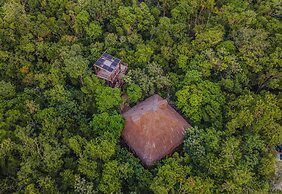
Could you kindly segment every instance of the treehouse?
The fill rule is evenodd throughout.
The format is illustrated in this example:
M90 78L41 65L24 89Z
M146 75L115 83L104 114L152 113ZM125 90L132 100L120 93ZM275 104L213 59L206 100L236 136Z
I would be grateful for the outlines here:
M182 144L185 134L185 129L192 127L185 119L168 104L167 100L162 99L159 95L153 95L142 102L138 104L124 113L122 114L125 119L125 126L122 133L122 137L127 144L131 150L133 150L136 154L146 166L152 166L156 161L161 159L167 155L171 154L175 148Z
M122 62L120 59L116 58L105 52L104 52L100 58L95 62L94 67L96 74L96 76L101 78L105 80L113 87L120 87L123 83L122 78L125 74L128 68L128 65L123 63Z

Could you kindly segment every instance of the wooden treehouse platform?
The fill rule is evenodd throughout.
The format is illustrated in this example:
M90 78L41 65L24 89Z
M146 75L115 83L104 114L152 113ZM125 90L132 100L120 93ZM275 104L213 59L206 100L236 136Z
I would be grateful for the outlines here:
M96 76L101 78L107 81L111 87L120 87L124 84L123 83L122 77L126 74L128 67L128 65L122 62L120 59L116 58L109 54L105 52L104 52L100 58L94 63L94 69L96 73Z

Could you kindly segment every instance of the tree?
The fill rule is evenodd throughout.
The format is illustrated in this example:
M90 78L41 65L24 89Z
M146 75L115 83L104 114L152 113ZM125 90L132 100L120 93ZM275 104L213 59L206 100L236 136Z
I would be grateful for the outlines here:
M65 47L62 51L61 53L63 61L65 65L64 71L70 76L70 77L75 79L80 78L80 82L82 86L84 84L83 81L82 77L85 73L86 74L89 61L86 59L81 55L82 49L80 45L74 44L69 48Z
M200 31L201 27L199 25L197 30L197 27L196 30L196 36L195 40L192 41L193 46L194 46L199 50L204 50L210 48L211 48L216 45L221 41L223 40L224 30L223 26L217 26L207 29L206 28L204 32Z
M76 16L75 21L74 28L75 32L79 35L82 35L83 31L84 33L85 25L86 27L89 21L89 17L90 17L88 12L85 10L83 10Z
M130 151L126 149L121 147L118 151L116 156L119 163L119 166L121 166L120 171L120 173L122 181L123 188L131 192L136 192L140 191L148 193L151 192L150 187L151 182L153 177L152 173L141 164L139 159L133 155Z
M214 189L214 184L212 180L208 178L205 179L200 177L195 177L191 176L188 178L183 180L183 183L182 181L178 192L181 193L191 193L195 194L200 193L213 193L215 188Z
M158 26L152 29L150 33L155 36L156 40L157 38L157 43L160 43L158 44L163 45L172 46L173 42L174 42L172 37L173 33L173 27L174 27L171 23L171 22L170 18L166 17L161 17L159 21L159 22Z
M14 97L16 94L16 89L14 85L9 82L6 82L2 80L1 82L0 80L0 97L3 99L8 99Z
M103 112L110 111L114 108L116 108L121 104L122 100L120 91L118 88L104 87L98 87L96 91L95 90L96 98L95 97L97 109L99 112Z
M179 182L182 180L190 173L191 168L186 163L188 159L187 156L181 157L177 153L172 156L174 157L169 158L164 161L164 165L159 166L158 170L157 168L157 173L153 180L153 181L150 187L154 193L164 193L175 192L177 187L175 186L179 184Z
M144 64L149 62L153 53L153 51L148 45L140 44L138 45L137 46L137 52L135 53L135 57L137 60L136 62L140 64Z
M122 117L118 114L115 112L110 115L109 113L105 112L100 114L95 114L90 124L93 128L93 133L98 135L102 135L105 133L110 133L117 139L120 137L122 129L123 129L124 125L124 121Z
M188 117L196 124L200 124L203 122L209 123L210 125L220 127L222 126L222 112L223 108L222 105L225 100L220 88L216 83L211 82L207 80L202 80L202 76L199 72L195 71L187 72L187 75L184 80L185 86L180 90L176 94L177 100L176 104L184 113Z
M255 133L260 134L268 144L273 145L277 145L281 140L281 135L277 135L282 133L281 126L277 122L281 117L280 110L277 104L278 101L275 95L265 92L261 96L257 96L252 93L248 93L238 98L232 102L230 102L230 106L228 114L230 119L227 124L227 128L230 133L234 133L238 130L242 130Z
M81 105L84 109L89 111L91 115L95 112L96 108L95 97L97 88L102 87L101 85L101 81L94 75L87 75L84 79L84 85L85 86L81 87L81 92L82 92L84 97L81 100Z
M119 177L119 167L117 161L113 160L105 164L104 167L101 180L98 186L99 190L104 193L110 193L119 192L121 189L121 181Z
M93 183L91 182L89 182L77 175L76 177L75 175L75 181L74 188L76 192L81 193L89 194L97 192L94 187Z
M128 86L126 92L127 90L127 93L129 100L130 103L136 103L139 99L140 101L141 95L142 97L142 92L141 88L137 85L136 84L132 84Z
M221 171L220 166L215 165L218 164L217 157L220 152L221 148L222 134L221 132L216 130L213 128L208 128L204 129L196 127L192 127L194 128L189 128L186 130L186 134L184 142L184 149L189 155L194 166L193 170L197 171L200 174L199 172L205 172L207 176L208 175L219 175L217 174L222 172Z
M155 19L152 14L151 14L148 6L143 2L139 3L134 3L134 5L129 7L130 6L120 6L117 12L117 16L112 22L116 29L119 35L129 35L137 31L142 32L139 34L147 35L146 33L150 30L155 23Z
M142 70L138 68L135 70L130 70L124 79L126 83L139 85L145 95L151 95L164 89L169 87L171 85L170 81L166 75L164 75L162 68L158 65L154 63L150 63L143 69Z
M92 22L90 23L88 28L86 28L86 32L87 36L88 36L93 40L97 39L102 33L103 32L101 27L98 23Z
M272 181L275 176L276 153L273 147L282 142L281 117L281 41L281 2L277 0L257 0L253 1L219 0L161 0L157 1L147 0L81 0L77 1L63 0L50 1L30 0L26 1L14 0L6 1L0 0L0 165L0 193L268 193L273 191ZM121 103L133 104L156 93L169 99L170 103L182 111L193 127L186 130L183 148L179 147L172 156L164 158L151 168L144 167L140 160L126 145L121 136L125 123L119 111ZM128 75L123 77L126 84L120 88L112 88L107 86L104 80L96 77L91 66L105 50L129 65Z

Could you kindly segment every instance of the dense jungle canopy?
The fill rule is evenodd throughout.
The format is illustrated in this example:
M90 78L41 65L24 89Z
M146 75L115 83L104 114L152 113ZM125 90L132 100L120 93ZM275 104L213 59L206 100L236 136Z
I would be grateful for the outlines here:
M0 0L0 193L154 193L158 194L173 193L263 193L275 192L272 184L274 179L276 158L275 146L282 142L281 114L282 34L282 4L279 0L98 0ZM155 93L167 99L189 120L193 128L187 129L184 144L172 155L160 161L152 168L146 168L124 143L121 137L124 121L119 110L120 103L132 106ZM105 50L128 64L129 70L124 78L125 84L123 88L110 88L103 80L96 77L91 66ZM128 98L121 98L126 94Z

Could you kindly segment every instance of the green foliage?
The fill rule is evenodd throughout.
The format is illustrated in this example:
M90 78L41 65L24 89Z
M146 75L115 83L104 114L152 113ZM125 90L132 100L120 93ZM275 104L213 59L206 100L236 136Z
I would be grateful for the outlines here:
M223 108L222 105L225 100L220 88L217 84L207 80L203 81L200 73L196 71L192 71L188 72L184 80L185 86L180 90L176 93L177 101L177 106L182 109L182 110L186 116L192 119L195 124L199 124L202 122L209 123L213 126L221 127L222 113Z
M204 130L200 128L196 127L192 128L190 128L186 130L186 137L184 143L184 149L189 155L194 164L195 165L205 169L206 167L206 163L207 161L209 163L213 161L208 161L206 160L212 159L213 155L218 153L220 149L221 133L222 132L217 131L213 128L208 128Z
M223 40L224 30L223 26L216 26L211 28L203 30L196 30L196 36L195 40L192 41L193 46L194 46L199 50L204 50L208 48L212 48L221 41ZM199 27L200 29L200 26Z
M119 7L118 12L117 10L117 15L113 21L113 25L115 26L117 32L121 35L125 34L128 35L132 33L137 30L142 32L150 30L155 23L155 21L153 15L151 14L149 9L147 5L143 2L138 5L128 6L128 7L123 6Z
M6 98L11 98L15 96L16 95L16 91L15 86L8 82L2 81L0 83L0 94L1 98L5 99Z
M122 100L120 90L117 88L105 87L101 87L96 89L96 96L95 101L96 99L96 105L99 112L109 111L114 108L116 108L121 104Z
M86 28L86 32L87 34L90 38L95 40L96 39L102 34L102 29L100 25L96 23L92 22L90 23L88 28Z
M78 77L83 75L86 71L89 61L86 59L81 55L82 49L79 45L74 44L74 45L71 46L71 48L65 48L71 50L63 50L61 54L64 61L65 67L65 72L72 78L78 78Z
M143 95L145 94L146 96L151 95L164 89L169 87L171 85L170 81L167 76L165 76L163 71L160 67L160 66L154 63L149 63L151 64L146 65L144 69L140 69L138 68L134 70L130 70L125 78L126 83L130 84L134 84L138 85L142 89Z
M94 188L94 186L92 182L89 182L84 179L85 178L81 178L78 176L75 177L75 182L74 187L76 192L78 193L82 193L89 194L94 193L97 191Z
M139 159L134 156L130 151L125 148L121 148L118 153L118 155L119 165L123 167L120 169L121 177L122 181L123 179L123 188L131 192L136 192L140 191L145 192L151 192L149 188L153 177L151 172L147 169L141 164Z
M86 26L89 21L89 17L90 17L89 13L85 10L81 11L76 17L74 27L74 28L77 34L78 32L78 34L81 33L83 30L84 26Z
M190 177L184 180L179 189L179 193L191 193L195 194L200 193L214 193L214 184L212 180L210 179L204 179L200 177L194 177L190 176Z
M104 193L112 193L119 192L121 188L121 182L119 178L119 167L117 161L113 160L105 164L105 166L103 170L102 175L101 181L98 187L99 190Z
M117 138L119 138L121 134L121 132L124 126L124 122L122 117L118 114L115 112L114 114L110 115L106 112L103 113L94 115L94 116L90 124L93 128L93 134L95 134L102 135L106 133L110 133Z
M153 180L152 184L150 187L153 191L155 193L167 193L175 191L176 185L190 173L190 167L186 164L188 164L188 160L187 156L182 157L177 154L173 154L175 155L171 158L168 158L160 168L159 166L156 176Z
M79 158L78 165L78 171L82 174L86 176L90 179L93 179L98 177L98 173L96 172L97 170L97 162L89 160L90 159L84 158Z
M260 96L257 96L251 93L245 95L241 96L232 102L230 102L230 109L234 110L237 109L236 113L230 110L229 109L230 121L226 124L227 128L230 132L234 133L236 129L242 129L262 135L266 141L274 146L281 142L281 134L282 130L278 122L281 118L281 112L275 95L269 93L265 93Z
M139 86L135 84L130 84L132 85L129 85L126 91L128 91L125 93L127 93L129 100L130 103L135 103L140 99L142 95L142 91L140 87Z
M71 1L67 0L45 1L34 0L22 1L17 0L7 1L0 0L0 178L0 193L258 193L273 192L272 184L275 174L276 153L273 147L282 142L281 113L281 77L282 45L281 2L277 0L238 1L234 0L223 1L175 0L144 1L130 0L89 0ZM179 147L174 154L160 161L151 168L144 167L138 158L126 147L121 135L125 123L119 111L121 103L132 105L156 93L161 94L191 121L193 128L187 129L183 147ZM128 64L129 70L123 80L127 83L121 88L107 87L105 81L95 76L92 66L105 50ZM128 97L128 101L124 102L121 96Z

